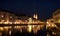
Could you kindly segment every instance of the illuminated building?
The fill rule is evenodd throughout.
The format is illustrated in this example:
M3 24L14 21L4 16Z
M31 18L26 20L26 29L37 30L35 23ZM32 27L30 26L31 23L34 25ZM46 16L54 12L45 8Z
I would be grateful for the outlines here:
M55 22L56 23L60 23L60 9L56 10L53 14L53 18Z
M36 13L35 15L34 13L33 18L38 19L38 15Z
M55 24L53 19L48 19L46 23L47 23L46 27L57 27Z
M47 21L46 24L47 22L46 29L52 31L52 33L53 35L58 35L60 33L60 9L56 10L52 15L52 18L51 19L47 19ZM56 31L56 32L55 33L55 31ZM47 34L48 34L48 33L47 32ZM58 33L58 34L57 34L57 33Z
M46 21L47 25L46 25L46 28L47 28L48 32L47 35L49 35L50 34L50 32L53 32L51 34L55 36L58 36L60 32L60 9L58 9L56 11L53 12L52 17L51 19L47 19L47 22ZM51 31L49 32L49 31Z
M45 26L45 23L40 21L40 20L38 20L38 15L36 14L33 15L33 18L32 17L28 17L28 16L17 16L15 14L12 14L12 13L8 13L9 11L0 11L0 24L5 24L8 25L9 23L10 25L16 25L16 26L4 26L4 27L0 28L1 30L6 30L6 31L9 30L9 34L11 34L11 31L12 29L16 29L19 30L20 32L23 32L24 31L32 32L33 31L33 33L37 33L37 31L43 29L44 26ZM24 25L24 26L18 26L18 23L19 25ZM16 24L17 24L17 25ZM26 25L26 26L25 26Z
M52 14L52 18L51 19L47 19L47 26L54 27L52 26L56 27L58 26L54 23L60 23L60 9L59 9L57 10Z
M9 14L7 10L7 12L5 11L0 11L0 22L1 20L0 24L1 22L5 22L2 24L6 24L4 23L9 24L7 23L12 24L12 22L14 22L16 18L14 14L10 13Z

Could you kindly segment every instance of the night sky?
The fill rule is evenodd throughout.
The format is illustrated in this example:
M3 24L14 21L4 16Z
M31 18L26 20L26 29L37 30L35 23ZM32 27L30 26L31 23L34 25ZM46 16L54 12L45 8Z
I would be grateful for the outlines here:
M60 1L58 0L41 0L43 1L39 0L0 0L0 9L2 9L12 11L12 12L20 15L20 14L24 14L32 16L36 11L40 19L45 20L48 18L50 18L52 14L56 9L60 8Z

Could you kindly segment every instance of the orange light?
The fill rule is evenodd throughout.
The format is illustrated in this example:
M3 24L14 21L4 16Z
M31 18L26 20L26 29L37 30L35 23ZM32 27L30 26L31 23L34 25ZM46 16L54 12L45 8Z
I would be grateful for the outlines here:
M2 30L4 30L3 27L0 27L0 30L4 31Z
M3 27L7 30L8 30L9 27Z

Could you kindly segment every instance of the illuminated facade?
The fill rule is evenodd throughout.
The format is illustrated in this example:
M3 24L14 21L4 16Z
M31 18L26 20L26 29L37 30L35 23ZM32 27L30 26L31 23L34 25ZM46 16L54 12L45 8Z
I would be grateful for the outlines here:
M45 25L45 23L40 21L39 19L38 21L38 15L36 14L33 15L33 18L29 17L25 17L21 16L23 17L19 16L14 15L16 14L9 13L5 11L0 11L0 24L7 24L5 25L10 24L16 25L15 24L25 25L26 23L26 26L8 26L0 27L0 31L6 30L7 32L9 29L9 33L11 36L11 29L16 28L14 29L20 30L20 32L26 31L31 32L33 31L33 33L37 33L37 31L43 29L43 28ZM36 19L33 19L34 18ZM31 24L31 25L30 26L30 24Z
M5 24L9 24L7 23L12 24L12 22L14 22L16 18L15 15L7 12L2 12L1 10L0 15L0 25L1 23Z
M59 35L60 31L60 9L57 9L57 10L53 12L52 17L51 19L47 19L47 21L46 24L47 22L46 29L52 32L52 35L57 36ZM49 36L50 32L47 32L47 36Z
M52 15L52 19L47 19L47 23L46 21L47 24L46 27L54 27L58 28L59 27L60 29L59 25L60 27L60 9L56 10ZM58 23L59 23L59 24L58 25Z
M34 13L33 18L38 19L38 15L36 13L35 15Z
M48 19L46 23L47 23L46 27L57 27L55 24L53 19Z
M60 9L56 10L53 14L53 18L55 22L56 23L60 23Z

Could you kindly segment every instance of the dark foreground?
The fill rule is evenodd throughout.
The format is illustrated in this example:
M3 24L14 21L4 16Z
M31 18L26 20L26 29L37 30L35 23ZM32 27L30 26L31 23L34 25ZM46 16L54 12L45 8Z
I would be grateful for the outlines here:
M37 33L33 33L33 31L31 32L23 31L21 32L17 30L13 30L11 34L11 35L8 34L10 33L4 34L6 33L5 30L2 34L2 36L45 36L48 35L46 33L46 29L41 30L37 31Z
M20 33L19 31L17 32L12 34L12 36L46 36L46 32L44 31L38 31L38 32L34 34L33 32L29 33L30 32L26 32Z

